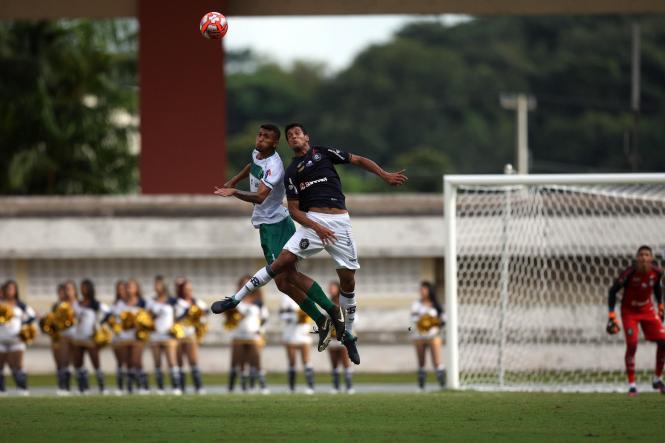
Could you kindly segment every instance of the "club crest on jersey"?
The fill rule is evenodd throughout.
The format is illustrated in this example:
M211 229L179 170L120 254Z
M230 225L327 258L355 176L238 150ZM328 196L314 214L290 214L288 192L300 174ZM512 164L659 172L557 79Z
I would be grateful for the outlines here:
M268 169L265 174L265 177L269 177L271 175L271 171L272 170Z
M314 161L320 161L322 157L320 153L316 151L315 151L312 158L313 158Z
M299 245L301 249L306 249L308 248L310 243L308 239L305 238L300 241Z

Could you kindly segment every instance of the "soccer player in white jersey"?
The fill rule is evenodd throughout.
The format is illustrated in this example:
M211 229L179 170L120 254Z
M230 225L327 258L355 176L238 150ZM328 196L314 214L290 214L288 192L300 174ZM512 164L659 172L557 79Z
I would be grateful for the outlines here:
M288 210L282 204L286 192L284 184L284 168L281 158L276 151L280 137L280 129L272 124L262 124L259 129L250 162L235 176L220 188L216 188L214 194L225 197L234 196L239 199L254 204L252 223L259 230L261 243L265 259L268 265L272 264L280 254L286 243L296 231ZM343 315L338 307L331 303L323 292L309 294L292 284L287 273L275 277L275 283L280 291L290 296L299 306L317 325L319 332L319 351L323 350L330 339L332 327L343 333ZM222 310L222 304L218 302L212 305L212 312L217 314L235 307L240 300ZM235 188L238 183L248 177L250 181L250 191L246 192ZM320 313L316 305L317 304L329 314L330 320ZM295 273L295 267L291 267L290 271Z
M303 126L297 122L286 126L285 130L287 141L295 156L285 171L285 183L289 213L301 226L284 246L277 259L271 264L255 273L248 284L235 294L213 304L213 311L221 312L233 308L243 297L281 274L287 274L288 281L297 286L311 299L324 299L333 306L329 311L335 313L335 307L326 296L319 284L307 276L295 270L296 263L325 249L334 260L341 287L340 305L344 312L341 317L345 324L336 330L337 337L347 348L350 360L359 365L360 360L352 330L356 307L355 290L355 272L359 267L357 253L352 235L351 225L339 176L335 169L334 164L351 164L375 174L391 186L403 185L408 180L403 171L387 172L373 161L364 157L328 147L310 146L310 138ZM330 336L319 347L319 351L326 349Z

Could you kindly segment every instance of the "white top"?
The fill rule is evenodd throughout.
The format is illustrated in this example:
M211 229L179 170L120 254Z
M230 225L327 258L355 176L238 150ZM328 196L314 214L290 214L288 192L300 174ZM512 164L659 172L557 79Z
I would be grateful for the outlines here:
M99 324L100 321L110 312L110 308L106 305L102 303L99 303L99 307L97 311L93 310L91 307L85 306L78 302L74 307L74 309L77 319L73 338L77 340L92 340L95 329Z
M192 303L187 301L183 298L179 298L177 302L174 306L175 312L175 318L179 321L185 318L188 311ZM198 299L193 299L198 307L202 310L201 323L203 324L207 323L208 308L206 304L202 301ZM194 337L196 333L196 328L192 325L183 325L184 334L184 338L189 338Z
M313 330L311 320L300 308L296 302L286 295L283 295L279 313L284 326L282 336L284 344L311 344L313 334L309 333Z
M440 334L441 330L439 324L441 321L434 306L425 305L419 301L417 301L412 304L411 311L411 324L412 322L411 333L413 339L430 339ZM438 324L427 329L422 328L428 324L432 325L435 321Z
M259 340L264 330L263 326L267 320L268 316L268 311L265 305L260 307L254 303L241 301L236 308L241 313L242 317L237 326L232 332L232 339L241 340Z
M35 318L35 311L30 307L24 304L18 304L12 305L13 315L11 319L3 324L0 325L0 342L11 341L17 340L21 329L24 323L26 323Z
M154 317L155 334L169 334L171 329L174 324L174 307L170 300L168 299L164 302L153 299L147 302L147 309Z
M262 224L273 224L281 221L288 216L288 210L283 206L283 202L285 195L285 189L283 181L284 175L284 167L281 158L277 152L273 153L270 157L263 159L258 159L259 152L255 149L252 153L252 160L249 177L249 186L251 192L257 192L262 181L271 191L263 203L254 205L251 222L256 229Z

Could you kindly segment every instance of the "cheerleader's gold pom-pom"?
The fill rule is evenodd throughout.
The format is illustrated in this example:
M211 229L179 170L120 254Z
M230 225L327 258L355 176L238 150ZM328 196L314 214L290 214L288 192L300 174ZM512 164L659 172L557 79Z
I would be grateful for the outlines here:
M134 313L129 311L123 311L120 315L120 319L123 331L124 330L128 330L132 329L136 327L136 317Z
M10 304L0 303L0 324L4 324L11 320L13 317L13 308Z
M206 324L198 324L195 328L195 334L197 338L198 341L200 342L208 331L208 325Z
M122 326L114 315L113 315L108 318L107 323L113 332L113 333L117 334L121 332L122 330Z
M228 330L232 330L236 328L241 320L242 320L243 316L237 309L232 309L225 312L225 316L224 327Z
M191 325L195 325L199 323L200 323L201 318L203 315L203 311L198 305L194 304L188 308L186 319L190 326Z
M75 313L73 307L69 302L63 302L58 304L55 311L56 324L58 329L61 330L67 329L75 324Z
M93 336L93 340L96 345L101 348L110 344L112 340L112 332L109 327L105 326L100 326L102 327L96 329Z
M185 332L183 326L179 323L177 323L173 325L169 331L169 334L173 337L177 339L181 339L185 337Z
M152 316L148 311L144 310L140 310L136 315L136 326L140 329L146 331L154 331L154 320Z
M428 315L424 315L420 317L417 323L417 328L421 333L425 333L429 331L432 327L438 326L439 322L435 317Z
M299 309L297 313L297 323L299 324L303 324L310 323L311 319L303 310Z
M59 336L57 326L56 317L53 312L49 312L48 314L40 319L39 325L42 332L49 335L53 340L58 340Z
M32 343L33 339L37 336L37 327L33 324L27 324L23 325L19 333L19 337L24 343L28 344Z

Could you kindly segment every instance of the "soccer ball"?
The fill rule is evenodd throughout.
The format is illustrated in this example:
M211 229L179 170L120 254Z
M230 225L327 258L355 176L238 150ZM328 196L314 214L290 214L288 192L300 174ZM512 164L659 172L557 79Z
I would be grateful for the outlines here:
M207 12L201 19L199 28L202 35L209 39L222 39L227 32L228 28L228 24L225 16L218 12Z

